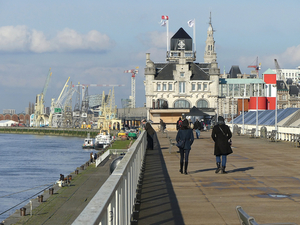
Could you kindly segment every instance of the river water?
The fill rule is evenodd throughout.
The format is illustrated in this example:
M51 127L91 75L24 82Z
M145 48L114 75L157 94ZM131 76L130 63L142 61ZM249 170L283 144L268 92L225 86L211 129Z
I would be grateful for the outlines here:
M45 189L48 189L50 185L56 182L62 173L66 176L75 171L75 169L89 160L91 150L82 150L83 138L73 137L51 136L15 134L0 134L0 222L12 214L18 209L29 203L30 199L35 198Z

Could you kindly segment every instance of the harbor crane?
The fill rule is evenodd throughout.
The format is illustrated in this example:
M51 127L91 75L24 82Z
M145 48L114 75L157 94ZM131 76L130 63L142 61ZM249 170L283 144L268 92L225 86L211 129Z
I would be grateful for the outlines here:
M256 72L256 76L258 76L255 78L259 78L259 71L261 68L261 63L258 64L258 57L256 58L256 62L253 66L253 64L248 66L248 68L254 68Z
M36 127L39 126L45 126L46 124L46 115L44 112L44 98L46 94L50 79L52 75L51 69L50 67L47 77L42 93L37 95L36 98L35 109L33 122L34 124L32 125Z
M56 99L56 102L54 98L51 99L51 103L49 121L49 127L60 127L61 123L61 119L63 110L63 106L62 104L67 95L68 91L67 92L68 83L70 78L69 76L57 100Z
M130 73L132 74L131 79L131 96L129 97L131 100L131 108L135 108L136 104L135 97L136 94L135 93L136 87L135 82L135 78L138 73L138 68L140 67L136 67L136 69L126 70L125 69L124 73Z

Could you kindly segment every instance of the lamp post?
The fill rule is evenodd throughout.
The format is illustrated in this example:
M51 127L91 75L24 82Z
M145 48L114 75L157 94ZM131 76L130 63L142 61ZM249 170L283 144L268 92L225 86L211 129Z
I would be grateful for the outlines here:
M275 95L276 93L275 98L275 132L276 130L275 140L277 140L277 128L278 130L277 125L277 85L276 84L272 86L275 87Z
M256 137L258 137L258 85L257 83L256 90L253 91L256 92Z
M233 109L234 105L234 97L232 97L232 103L231 107L232 111L231 109L232 121L232 133L233 131L233 117L234 107Z
M245 93L246 89L244 86L244 93L242 103L242 109L243 117L242 115L243 127L242 126L243 129L243 136L245 134L244 131L244 105Z

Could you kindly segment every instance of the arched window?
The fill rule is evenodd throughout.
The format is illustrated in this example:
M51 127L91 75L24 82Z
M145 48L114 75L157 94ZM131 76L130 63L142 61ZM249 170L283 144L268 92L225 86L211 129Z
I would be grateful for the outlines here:
M198 101L197 104L197 108L208 108L208 102L205 100L202 99Z
M186 100L176 100L174 103L174 108L190 108L190 103Z

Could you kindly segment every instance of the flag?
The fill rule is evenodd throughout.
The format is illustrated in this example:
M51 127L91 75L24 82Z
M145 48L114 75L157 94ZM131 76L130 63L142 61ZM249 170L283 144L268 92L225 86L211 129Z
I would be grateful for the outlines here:
M193 27L195 24L195 19L191 20L190 20L187 22L189 27Z
M160 23L161 26L165 26L166 24L166 20L161 20Z
M164 20L168 20L170 18L167 16L162 16L161 19Z

